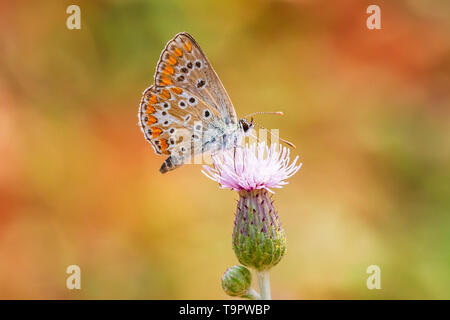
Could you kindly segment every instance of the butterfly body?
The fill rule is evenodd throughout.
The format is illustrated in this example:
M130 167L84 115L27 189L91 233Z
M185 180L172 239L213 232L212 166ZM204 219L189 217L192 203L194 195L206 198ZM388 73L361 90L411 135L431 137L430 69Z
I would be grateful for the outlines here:
M145 137L151 144L157 154L169 155L159 170L163 173L179 167L194 155L202 154L208 152L215 153L235 147L239 144L240 140L253 126L244 119L237 120L235 110L227 93L206 57L194 39L188 33L180 33L170 40L162 52L156 68L153 85L144 91L141 101L138 115L139 123Z
M240 144L240 140L245 134L241 127L235 125L223 126L224 123L217 123L204 131L202 140L199 144L197 149L194 144L191 149L187 154L177 155L172 155L165 160L160 170L162 174L168 171L173 170L182 165L191 158L191 151L193 151L193 155L209 153L212 154L238 146Z

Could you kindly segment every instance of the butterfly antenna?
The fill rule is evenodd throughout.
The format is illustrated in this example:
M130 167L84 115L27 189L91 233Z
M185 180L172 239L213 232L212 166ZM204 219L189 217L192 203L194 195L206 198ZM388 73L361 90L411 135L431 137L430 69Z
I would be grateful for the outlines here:
M278 112L256 112L249 114L244 117L245 118L255 115L264 114L271 114L280 115L280 116L284 115L284 113L280 111L276 111Z
M272 136L279 139L280 141L284 143L288 146L294 149L297 147L292 143L286 140L276 136L269 130L256 123L252 123L256 126L264 130L265 130Z

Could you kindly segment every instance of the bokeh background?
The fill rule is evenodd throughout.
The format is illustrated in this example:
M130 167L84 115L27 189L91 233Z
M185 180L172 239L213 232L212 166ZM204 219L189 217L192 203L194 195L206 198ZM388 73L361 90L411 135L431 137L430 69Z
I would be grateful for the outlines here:
M239 115L257 111L283 110L286 117L260 116L257 121L268 128L279 128L281 136L295 143L304 166L285 189L277 190L274 198L288 238L288 255L271 271L272 297L282 299L450 299L450 40L450 3L444 0L354 1L295 0L159 1L0 1L0 299L31 299L227 299L219 284L224 269L238 263L230 246L236 193L220 189L200 173L200 166L189 165L163 176L158 172L163 158L155 155L137 126L137 110L142 91L151 84L155 65L166 42L179 31L190 32L202 46L230 94ZM66 290L66 268L73 263L82 267L82 290ZM366 29L367 5L378 4L381 8L382 30ZM381 290L366 289L366 268L373 263L381 267ZM66 29L66 7L77 3L81 9L81 30Z

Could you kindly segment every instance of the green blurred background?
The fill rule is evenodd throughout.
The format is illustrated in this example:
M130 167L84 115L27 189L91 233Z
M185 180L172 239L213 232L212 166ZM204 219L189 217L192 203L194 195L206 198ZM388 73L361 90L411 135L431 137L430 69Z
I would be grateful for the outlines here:
M220 286L220 278L225 269L237 263L230 243L237 194L219 188L200 173L200 166L189 165L162 176L158 170L164 158L156 156L138 128L136 115L142 91L152 83L155 65L166 42L178 32L187 31L197 39L225 85L240 116L256 111L283 110L286 117L260 117L257 121L268 128L280 128L280 135L298 145L292 154L300 156L304 166L274 198L288 238L288 254L271 273L273 298L291 299L389 299L450 298L450 40L450 3L446 1L359 1L267 0L187 1L0 1L0 298L165 299L227 299ZM72 263L82 267L82 290L66 290L66 269ZM381 8L382 31L366 29L367 5L378 4ZM381 266L381 290L366 289L366 267L372 264ZM77 3L81 9L81 30L66 29L66 7Z

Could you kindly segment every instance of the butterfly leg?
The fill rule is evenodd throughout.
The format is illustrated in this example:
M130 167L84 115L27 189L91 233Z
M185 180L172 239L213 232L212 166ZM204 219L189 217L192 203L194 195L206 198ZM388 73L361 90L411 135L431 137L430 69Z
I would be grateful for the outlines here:
M236 150L239 148L245 148L242 145L236 144L233 147L233 156L234 170L237 175L238 173L236 168L236 164L238 160L239 162L239 157L237 161L236 158ZM242 151L241 156L242 154L242 169L244 168L245 164L244 158L243 157L245 156L245 152Z
M236 166L236 147L237 146L233 147L233 157L234 169L235 173L237 173Z
M234 137L233 148L233 156L234 170L237 175L236 162L236 150L237 148L241 148L243 147L239 144L239 140L237 136ZM244 153L241 154L244 155Z

